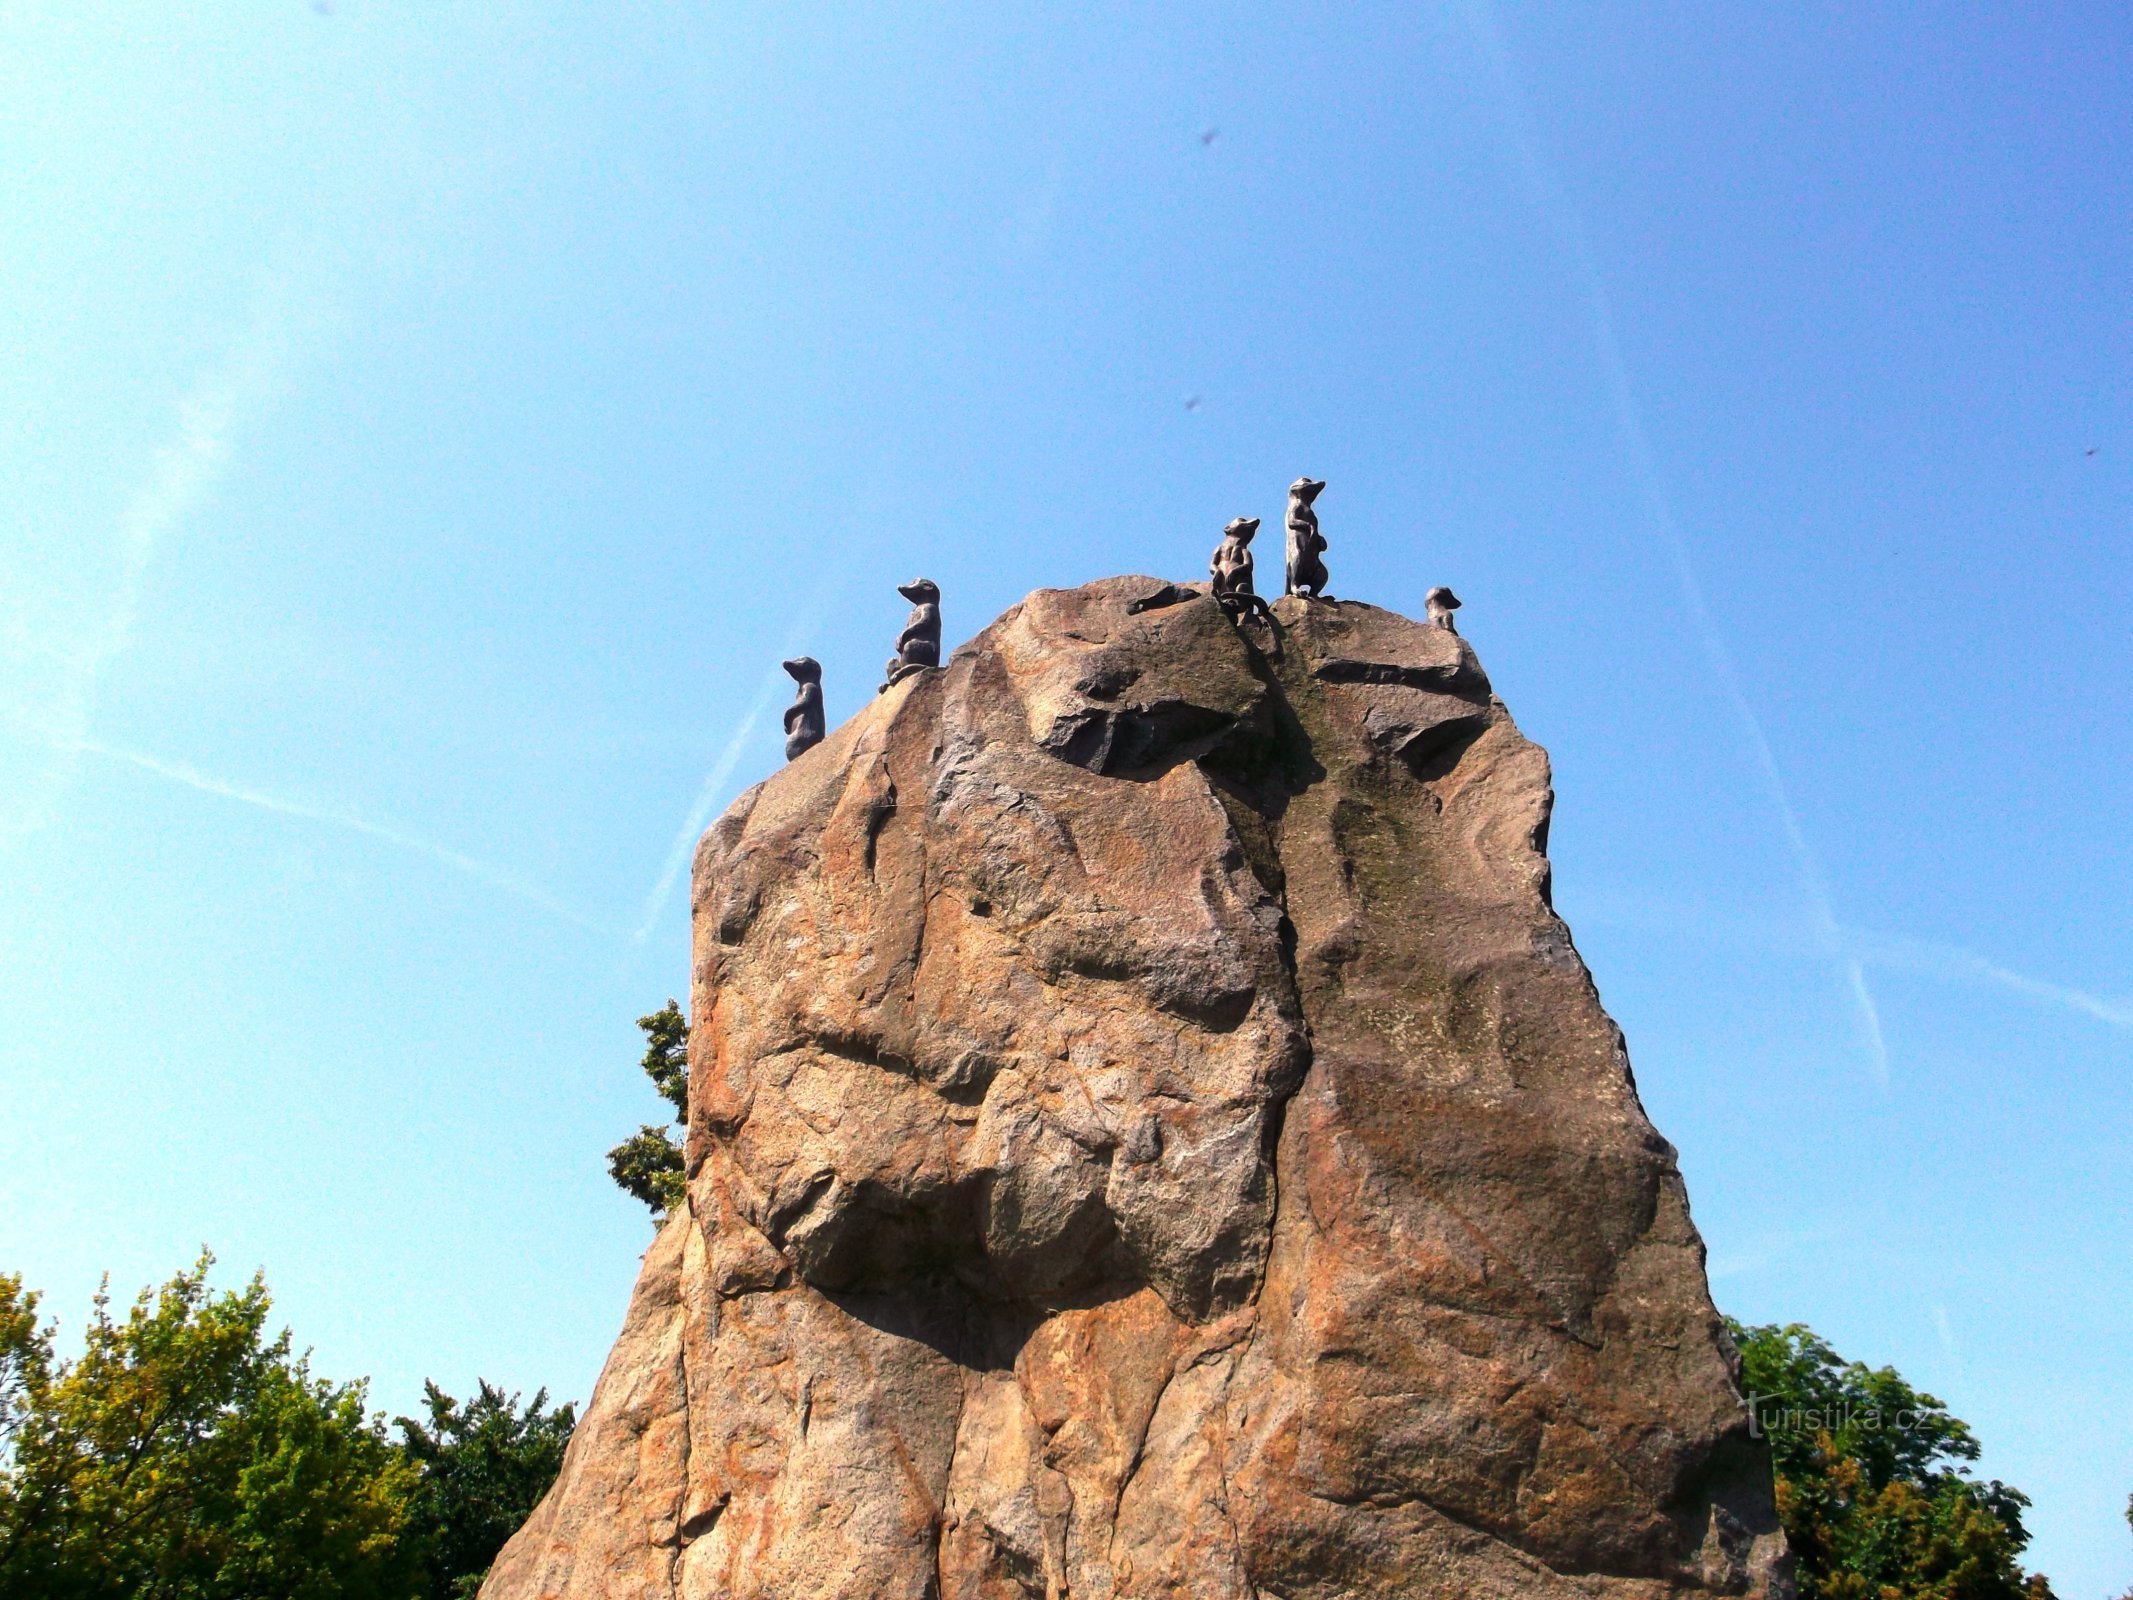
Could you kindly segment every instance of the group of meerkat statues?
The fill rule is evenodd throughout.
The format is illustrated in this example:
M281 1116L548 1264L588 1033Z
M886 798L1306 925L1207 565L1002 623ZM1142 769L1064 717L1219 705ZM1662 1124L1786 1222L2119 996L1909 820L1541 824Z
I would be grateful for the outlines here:
M1327 547L1313 504L1327 484L1302 476L1289 487L1286 521L1287 536L1284 593L1320 599L1329 576L1322 556ZM1210 562L1213 595L1232 618L1256 615L1272 618L1266 601L1256 593L1253 574L1255 562L1249 546L1261 523L1259 518L1237 517L1228 524Z
M1324 601L1328 572L1322 556L1328 547L1313 506L1327 483L1301 476L1288 489L1284 594ZM1234 621L1258 616L1273 624L1272 611L1254 587L1251 542L1260 525L1259 518L1237 517L1228 524L1210 562L1212 595ZM932 580L920 578L898 586L898 592L914 606L888 663L879 693L923 669L939 666L941 639L940 590ZM827 731L819 663L809 656L784 661L783 668L798 684L796 698L783 714L788 762L822 741ZM1456 633L1453 613L1462 604L1449 588L1433 587L1426 596L1427 624Z
M1284 594L1322 600L1329 575L1322 556L1327 547L1314 505L1327 483L1301 476L1288 489ZM1228 524L1209 564L1214 596L1232 618L1262 616L1272 623L1272 614L1265 600L1256 593L1253 580L1254 560L1249 546L1260 525L1259 518L1237 517ZM1462 605L1451 589L1440 586L1431 589L1425 598L1427 623L1448 631L1457 632L1452 613Z
M932 580L919 577L897 589L914 607L896 641L895 652L884 666L885 679L878 693L925 668L939 666L941 638L940 590ZM782 717L786 736L786 759L790 761L822 741L826 733L826 718L821 686L821 666L812 657L802 656L782 662L783 668L798 684L795 698Z

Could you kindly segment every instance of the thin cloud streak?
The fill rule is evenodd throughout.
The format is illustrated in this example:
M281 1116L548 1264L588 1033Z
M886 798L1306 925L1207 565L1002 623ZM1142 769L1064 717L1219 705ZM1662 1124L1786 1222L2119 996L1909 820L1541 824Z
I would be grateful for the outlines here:
M2005 967L1963 947L1872 934L1857 930L1842 930L1862 959L1875 965L1957 982L1982 981L2034 1001L2069 1010L2119 1029L2133 1031L2133 1002L2105 999L2078 988L2038 979Z
M1563 195L1545 158L1506 44L1486 0L1471 0L1461 8L1493 70L1512 130L1520 165L1536 205L1563 251L1577 266L1617 427L1627 447L1644 501L1647 519L1667 553L1704 656L1750 742L1768 798L1777 812L1824 955L1835 963L1854 1011L1860 1038L1878 1086L1888 1088L1889 1057L1880 1014L1860 961L1845 949L1825 873L1804 832L1761 721L1743 689L1731 655L1711 613L1662 484L1616 334L1611 299L1577 211Z
M167 760L122 747L86 739L74 741L68 753L93 756L127 765L176 785L283 816L343 828L426 858L580 926L600 932L599 926L532 883L478 859L403 830L372 821L348 809L310 803L235 784L204 773L186 763Z
M283 385L300 336L324 324L327 314L315 304L300 314L280 282L263 293L246 328L222 357L202 372L179 402L172 435L152 454L143 478L121 512L116 531L116 573L109 589L110 603L100 620L80 638L35 652L60 662L60 679L41 708L21 708L35 717L56 757L30 797L0 824L7 839L16 843L46 827L84 752L105 673L129 646L143 610L147 579L159 553L176 531L204 504L226 471L240 426Z
M682 873L689 867L698 840L711 820L711 815L757 727L774 702L781 684L788 682L781 665L766 673L759 690L707 775L669 849L658 878L643 902L637 927L631 932L631 946L643 946L664 910ZM795 654L801 640L816 628L830 594L843 584L843 572L834 569L821 577L800 611L781 648L781 659Z
M672 894L676 881L691 859L696 842L709 822L711 812L759 724L775 697L782 669L767 674L756 696L708 774L668 852L660 877L647 895L631 942L643 945Z
M2036 1004L2069 1011L2118 1029L2133 1032L2133 1000L2104 998L2076 987L2029 976L1962 946L1890 935L1840 923L1833 932L1850 963L1865 969L1907 973L1966 986L1983 983ZM1666 903L1649 894L1609 894L1587 890L1578 921L1691 938L1702 944L1725 939L1760 950L1796 954L1803 932L1812 932L1815 958L1826 955L1822 934L1781 921Z

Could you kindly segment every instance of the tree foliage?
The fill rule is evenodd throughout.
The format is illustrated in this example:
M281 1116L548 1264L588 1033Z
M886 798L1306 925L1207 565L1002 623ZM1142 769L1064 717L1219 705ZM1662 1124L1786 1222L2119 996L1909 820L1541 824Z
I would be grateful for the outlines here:
M107 1291L99 1290L79 1358L60 1362L18 1277L0 1279L0 1591L14 1600L328 1600L398 1600L415 1592L423 1552L409 1525L420 1471L386 1436L381 1418L366 1413L364 1384L336 1385L310 1375L307 1356L292 1355L288 1333L265 1337L269 1299L262 1280L216 1296L205 1285L212 1258L204 1253L192 1269L139 1296L123 1318L112 1315Z
M688 1025L676 1001L670 997L663 1008L636 1021L647 1037L647 1047L640 1065L659 1093L673 1108L675 1122L685 1122L687 1117L689 1085L687 1058Z
M575 1420L572 1406L549 1410L545 1390L526 1405L487 1382L463 1405L433 1384L425 1385L427 1422L400 1418L401 1439L389 1438L382 1415L367 1413L365 1384L336 1385L314 1377L286 1331L268 1338L269 1295L258 1276L241 1290L213 1294L205 1282L213 1257L207 1255L116 1317L100 1289L76 1360L56 1359L51 1328L38 1323L38 1298L15 1276L0 1274L0 1596L17 1600L453 1600L472 1596L495 1555L553 1482Z
M608 1152L608 1171L618 1186L647 1205L657 1219L680 1206L686 1188L683 1149L666 1126L649 1124ZM636 1020L648 1039L641 1068L674 1111L674 1122L685 1124L688 1110L687 1023L676 1001L670 998L662 1009Z
M2021 1518L2027 1497L1996 1480L1977 1481L1968 1472L1980 1449L1971 1430L1936 1398L1913 1388L1895 1371L1846 1361L1804 1325L1750 1327L1728 1322L1742 1357L1743 1379L1759 1430L1772 1444L1779 1514L1797 1559L1801 1600L2048 1600L2052 1592L2043 1576L2024 1574L2018 1559L2029 1539Z
M413 1519L429 1551L427 1594L430 1600L471 1600L503 1544L524 1523L556 1477L576 1419L573 1405L547 1411L547 1392L542 1389L520 1410L517 1397L481 1380L477 1394L462 1404L434 1383L425 1383L426 1421L397 1418L407 1454L422 1470Z
M26 1290L20 1275L0 1274L0 1472L11 1468L15 1455L15 1441L20 1431L49 1390L51 1363L50 1337L37 1324L38 1294Z

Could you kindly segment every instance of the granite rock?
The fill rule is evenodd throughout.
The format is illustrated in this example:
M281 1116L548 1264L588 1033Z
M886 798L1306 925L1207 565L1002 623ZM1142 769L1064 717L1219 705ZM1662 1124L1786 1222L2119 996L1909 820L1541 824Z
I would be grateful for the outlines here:
M695 864L688 1200L648 1253L625 1326L552 1493L496 1563L486 1599L1007 1600L1062 1596L1301 1600L1393 1596L1790 1596L1789 1564L1673 1153L1640 1108L1623 1043L1549 898L1547 756L1520 735L1461 637L1356 602L1276 601L1279 634L1239 631L1214 598L1145 577L1034 594L936 668L914 673L737 803L704 837Z

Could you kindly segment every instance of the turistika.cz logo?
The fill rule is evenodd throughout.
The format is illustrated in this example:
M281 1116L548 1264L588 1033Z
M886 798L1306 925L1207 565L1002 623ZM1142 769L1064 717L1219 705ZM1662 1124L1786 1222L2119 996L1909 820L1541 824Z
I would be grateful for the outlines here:
M1747 1395L1751 1437L1766 1438L1773 1432L1812 1433L1877 1432L1887 1428L1906 1432L1916 1425L1920 1414L1909 1408L1886 1410L1878 1406L1854 1406L1847 1400L1824 1405L1806 1405L1782 1395Z

